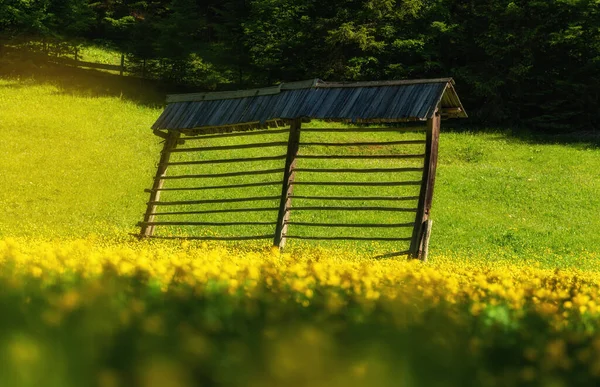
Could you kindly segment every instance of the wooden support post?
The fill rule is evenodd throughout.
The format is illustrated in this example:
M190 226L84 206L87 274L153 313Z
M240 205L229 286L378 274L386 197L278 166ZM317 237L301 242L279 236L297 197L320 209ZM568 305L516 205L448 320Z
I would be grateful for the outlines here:
M160 201L161 189L163 186L168 166L167 164L170 158L171 152L177 145L180 135L178 132L169 132L164 144L157 170L154 180L152 189L150 192L150 197L144 219L144 223L153 222L155 217L153 214L156 210L156 202ZM145 237L152 236L154 232L154 225L142 224L140 232L140 237Z
M301 119L294 119L291 123L290 128L287 153L283 179L281 196L276 228L273 244L281 249L285 247L285 240L284 235L287 231L287 226L286 222L289 220L291 203L291 196L293 192L293 185L291 184L294 180L295 174L294 170L296 163L296 158L299 148L301 124Z
M432 203L437 163L440 126L440 116L439 109L436 110L432 118L427 121L426 144L424 165L421 188L415 221L415 225L409 250L412 258L424 260L423 249L427 250L427 246L423 246L423 239L427 230L428 226L427 222L430 216L430 211ZM428 237L426 242L428 244Z

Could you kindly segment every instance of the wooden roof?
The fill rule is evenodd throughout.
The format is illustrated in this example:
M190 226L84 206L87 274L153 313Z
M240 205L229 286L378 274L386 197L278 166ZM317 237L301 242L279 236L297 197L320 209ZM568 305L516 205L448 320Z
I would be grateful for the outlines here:
M444 118L453 117L461 118L467 116L453 86L454 82L450 77L437 79L407 80L372 82L336 83L325 82L318 79L287 83L265 88L234 91L168 95L166 108L153 126L154 130L175 130L186 131L204 128L225 127L259 127L276 126L279 122L290 119L303 118L362 123L374 122L385 123L426 120L432 117L437 106L441 106Z

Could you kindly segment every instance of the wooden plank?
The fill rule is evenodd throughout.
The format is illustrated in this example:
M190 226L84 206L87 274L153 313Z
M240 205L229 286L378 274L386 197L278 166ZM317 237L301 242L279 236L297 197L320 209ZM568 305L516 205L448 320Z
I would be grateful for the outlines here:
M377 81L370 81L348 82L322 82L317 84L316 88L340 88L373 87L390 86L409 85L418 84L441 83L452 83L454 82L452 78L438 78L434 79L428 79L406 80Z
M414 223L391 223L387 224L377 223L330 223L308 222L299 222L289 221L285 223L287 224L301 226L321 227L348 228L397 228L414 227Z
M320 186L417 186L421 185L421 181L406 181L404 182L293 182L292 185Z
M401 145L419 145L426 144L426 140L404 140L400 141L374 142L350 142L340 143L318 142L309 142L301 143L300 146L327 146L331 147L354 146L378 146Z
M165 212L156 212L151 214L154 215L169 216L174 215L188 215L205 214L228 213L254 212L269 211L277 211L279 208L229 208L227 209L206 210L194 211L187 211Z
M240 184L222 185L213 186L193 187L187 187L165 188L161 188L157 191L184 191L205 190L224 189L237 188L260 187L267 186L280 185L281 184L280 180L275 182L269 182L247 183ZM146 192L152 192L151 188L146 190Z
M167 171L167 166L164 164L168 163L170 156L170 151L177 146L177 142L180 136L179 133L175 133L171 132L165 141L156 174L155 175L152 189L144 218L144 222L151 222L155 219L153 214L156 209L156 203L159 203L161 192L160 190L163 186ZM140 233L140 237L147 237L152 235L154 231L154 226L143 225L145 226L141 226Z
M429 217L433 195L433 191L435 180L437 161L440 126L440 115L439 110L437 107L432 119L428 120L426 139L426 155L424 161L424 168L418 206L415 219L415 229L414 227L410 248L412 258L421 259L423 231L425 226L426 221Z
M297 158L300 159L363 159L421 159L425 157L425 154L408 154L404 155L298 155Z
M433 221L432 219L427 219L423 231L423 235L421 247L421 259L423 262L427 262L429 243Z
M175 225L182 226L227 226L250 225L267 225L271 226L277 224L274 222L244 221L234 222L204 222L182 221L154 221L152 222L139 222L138 225L141 226L147 225L154 226L171 226Z
M424 168L417 167L419 168L296 168L295 171L299 172L322 173L379 173L408 172L422 172Z
M286 155L279 155L277 156L270 156L247 158L219 159L215 160L204 160L192 161L174 162L170 162L165 165L169 166L194 165L217 164L231 163L246 162L267 161L282 160L286 158Z
M402 238L380 237L366 237L344 236L299 236L283 235L283 238L290 239L315 240L340 240L363 241L410 241L412 238Z
M181 175L165 176L164 179L177 179L200 178L214 178L229 177L242 176L261 175L279 173L284 172L284 168L277 168L273 169L254 171L242 171L222 173L210 174Z
M337 200L341 201L348 200L378 201L399 201L416 200L420 198L417 196L408 196L404 197L392 196L368 196L362 197L352 196L348 197L340 196L312 196L296 195L292 195L289 197L298 199L317 200Z
M244 236L148 236L155 239L176 240L192 240L215 241L227 241L250 240L272 239L274 234L268 234L266 235Z
M291 201L293 192L293 184L291 184L294 180L295 176L296 156L298 152L301 132L301 119L296 119L291 122L289 135L286 161L284 174L282 184L279 209L278 214L273 245L283 249L285 245L285 240L283 236L287 231L287 222L290 216Z
M167 95L166 103L185 102L194 102L216 100L230 99L254 97L258 96L278 94L280 90L278 86L264 88L244 90L229 91L213 92L199 93L173 94Z
M417 126L396 127L392 128L388 127L378 128L303 128L302 131L305 132L332 133L367 133L390 132L422 132L426 131L426 125L419 125Z
M239 202L260 201L275 200L281 198L278 196L270 196L266 197L254 197L238 198L216 199L193 200L189 201L161 201L163 202L156 201L152 202L148 202L148 204L153 205L159 205L163 206L172 205L188 205L203 204L226 203Z
M325 207L319 206L298 206L293 208L296 211L379 211L402 212L416 212L416 208L391 207L371 206L352 207L344 206L329 206Z
M273 147L286 146L288 142L266 142L264 143L238 144L238 145L215 146L207 147L185 148L174 149L173 152L187 152L210 151L217 151L230 150L243 149L258 148Z
M259 130L243 132L239 132L218 134L202 135L189 137L185 137L185 140L200 140L218 138L218 139L222 138L241 137L261 135L269 135L274 134L289 133L289 128L284 129L275 129Z

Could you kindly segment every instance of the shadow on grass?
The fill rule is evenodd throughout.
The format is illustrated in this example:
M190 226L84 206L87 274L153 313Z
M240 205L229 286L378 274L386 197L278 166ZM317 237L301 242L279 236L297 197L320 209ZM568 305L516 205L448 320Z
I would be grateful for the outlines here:
M18 89L33 84L52 85L58 88L60 93L86 97L118 97L141 105L153 107L164 107L166 94L170 93L189 92L186 88L151 80L127 76L121 76L111 72L69 66L53 63L46 57L31 55L0 55L0 77L8 80L13 79L18 82L2 86L5 89Z
M492 127L479 124L464 124L453 120L442 122L442 132L457 133L478 133L495 134L499 135L498 140L512 139L532 144L553 145L555 144L572 146L577 148L594 149L600 148L600 130L581 130L563 133L535 131L525 128L504 128L497 126Z

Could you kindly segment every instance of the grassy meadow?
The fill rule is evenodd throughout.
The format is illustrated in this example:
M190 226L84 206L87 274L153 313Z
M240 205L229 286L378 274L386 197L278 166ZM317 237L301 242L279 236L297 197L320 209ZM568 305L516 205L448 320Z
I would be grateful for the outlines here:
M160 108L132 102L122 95L93 97L51 84L24 80L0 80L1 169L3 186L0 202L6 213L0 220L0 236L83 237L90 234L125 235L136 230L135 224L141 220L148 196L143 189L150 188L161 145L149 128L160 113ZM434 225L431 252L478 256L492 259L518 257L528 254L538 255L550 265L581 265L577 258L585 251L598 251L600 222L593 209L600 208L599 149L591 143L556 144L518 139L501 132L473 133L446 130L453 124L443 122L433 213ZM412 222L413 213L349 212L293 212L294 221L388 223ZM338 196L410 196L418 193L418 187L380 187L370 188L297 186L297 195ZM231 190L166 192L164 200L213 199L252 196L278 196L281 189L277 186ZM298 174L298 181L397 181L418 180L420 173L364 174L307 173ZM282 168L283 160L263 162L172 167L169 174L218 172ZM305 133L300 141L382 141L419 138L420 134L358 134ZM319 161L304 159L297 164L300 168L323 167L418 167L420 160L393 162L382 160L355 161L339 160ZM290 225L290 234L303 235L362 235L409 236L410 230L387 229L367 230L327 230ZM215 152L173 154L172 161L286 154L282 148L232 150L221 156ZM217 185L280 180L281 174L199 180L191 182L168 181L166 187ZM172 234L210 233L228 235L272 234L272 225L205 230L185 228L165 231ZM420 144L377 148L358 151L376 153L419 153ZM338 243L333 246L371 251L378 248L403 250L405 246ZM202 145L231 145L249 140L242 138L208 139ZM404 203L344 201L330 205L384 205L411 207ZM275 221L276 211L247 214L248 220ZM321 147L303 147L299 154L326 154L340 151ZM286 141L286 134L262 135L259 141ZM205 215L191 220L233 220L229 215ZM210 208L247 207L248 203L223 203ZM297 199L294 206L322 205L311 201ZM249 205L276 208L277 200ZM313 121L307 127L337 126ZM165 212L199 208L168 207ZM188 141L183 147L200 146L197 142ZM175 220L179 218L164 216L159 220Z
M373 260L373 253L405 248L398 244L290 242L285 254L271 248L270 241L226 243L183 241L139 241L128 234L137 232L162 144L149 128L161 112L160 99L133 79L120 81L97 72L77 71L68 76L55 70L52 77L0 77L0 286L0 385L13 387L224 386L590 386L600 382L600 234L600 196L600 148L592 141L574 141L553 137L518 137L506 132L489 130L473 132L452 129L452 121L443 122L432 216L434 220L428 264L401 258ZM410 214L356 212L293 212L294 221L386 223L412 221ZM251 189L224 191L166 192L163 199L224 198L280 194L278 185ZM305 133L300 141L381 141L418 138L419 134L335 135L328 133ZM413 195L418 187L371 189L316 187L310 195ZM298 173L298 181L373 180L406 181L419 175L344 175L329 173ZM283 164L274 163L173 167L168 173L217 173L243 169L271 169ZM268 233L267 228L193 229L182 227L156 230L163 235L192 233L228 235ZM213 185L279 180L280 174L200 180L188 184ZM391 167L383 161L315 163L301 158L297 167ZM312 229L290 226L290 235L346 234L371 231ZM231 151L225 157L281 155L285 149ZM419 149L373 147L357 151L375 153L414 153ZM274 221L277 212L263 211L243 220ZM299 154L323 154L334 150L305 146ZM237 144L243 139L206 140L205 145ZM377 230L377 235L403 236L399 230ZM220 157L207 151L192 157L211 160ZM178 153L172 161L188 161L190 153ZM193 220L230 220L220 214ZM269 141L286 140L285 135L268 134ZM312 122L307 127L339 126L330 123ZM307 186L298 186L297 195L308 195ZM413 160L392 165L417 166ZM198 142L188 141L183 147L198 147ZM183 182L172 180L166 186L176 187ZM295 206L313 205L297 200Z

